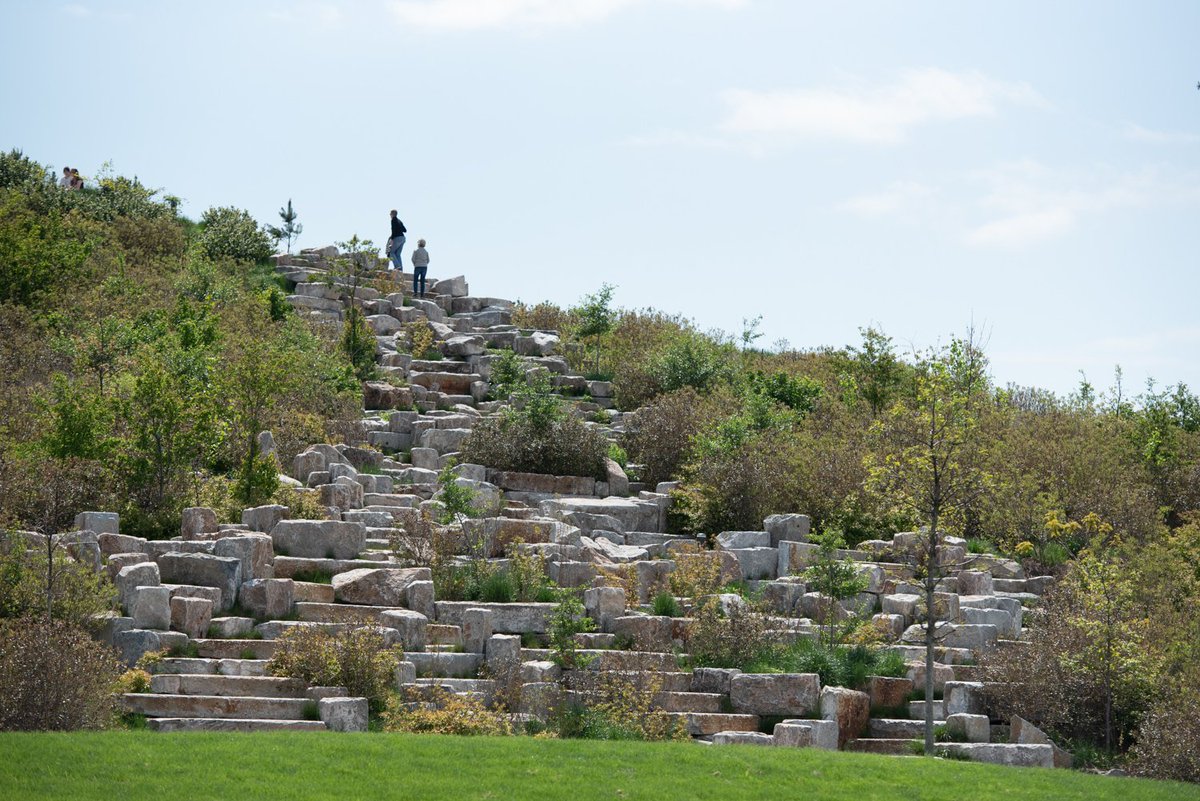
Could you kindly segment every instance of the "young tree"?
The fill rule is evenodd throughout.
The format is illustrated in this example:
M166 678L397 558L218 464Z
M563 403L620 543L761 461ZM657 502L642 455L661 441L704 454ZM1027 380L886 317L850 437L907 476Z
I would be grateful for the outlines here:
M582 340L591 340L595 357L593 374L599 377L601 353L604 337L612 331L617 316L611 305L612 295L615 287L605 282L597 293L584 296L583 303L574 311L579 315L580 323L575 335Z
M376 371L375 356L375 339L358 302L359 291L364 281L376 268L378 261L377 249L370 240L364 240L355 235L350 240L337 243L340 254L333 262L326 279L327 285L340 287L345 307L345 317L341 342L342 349L352 364L357 378L361 381L367 381L374 377Z
M821 636L829 650L833 650L839 643L844 633L838 626L838 608L841 601L855 596L866 589L867 583L851 559L838 556L838 550L845 547L845 542L840 531L833 529L812 538L819 547L817 556L805 572L805 578L815 590L828 599L828 607L825 611L825 620L821 622Z
M929 525L916 555L925 595L925 699L933 699L934 651L937 640L937 619L934 596L941 573L939 541L947 520L977 496L982 488L983 476L974 457L980 446L978 416L987 386L984 356L972 338L954 340L948 348L928 353L915 366L915 388L911 397L897 402L872 430L882 446L882 454L869 458L872 482ZM927 703L925 721L925 752L934 753L933 706Z
M276 241L285 240L287 244L287 252L290 256L293 241L297 240L303 230L303 225L297 222L298 214L294 211L290 197L286 206L278 211L283 224L282 226L268 226L268 232Z

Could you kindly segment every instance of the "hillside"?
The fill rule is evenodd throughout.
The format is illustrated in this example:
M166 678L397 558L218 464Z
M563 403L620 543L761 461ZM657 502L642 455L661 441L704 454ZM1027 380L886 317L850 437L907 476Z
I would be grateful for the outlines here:
M58 535L66 570L99 569L95 609L51 597L56 615L99 626L98 637L154 675L122 697L123 710L159 730L317 728L455 731L464 724L575 737L705 740L911 754L914 741L974 760L1046 765L1102 765L1125 758L1143 772L1194 779L1195 715L1200 481L1200 403L1182 384L1136 396L1082 386L1070 399L990 383L985 355L971 337L904 358L878 330L843 350L769 352L757 349L754 322L738 337L707 334L666 313L612 309L606 287L571 308L472 296L464 276L432 278L425 298L355 236L337 246L269 256L270 237L244 211L212 209L195 225L134 181L109 177L94 192L64 192L15 152L0 168L0 321L5 388L0 512L11 528L4 616L36 615L37 546ZM313 667L318 648L340 649L334 670Z

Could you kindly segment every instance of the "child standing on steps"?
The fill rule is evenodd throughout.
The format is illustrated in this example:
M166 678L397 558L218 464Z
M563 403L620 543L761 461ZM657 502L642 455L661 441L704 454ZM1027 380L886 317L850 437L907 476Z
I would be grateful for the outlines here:
M413 288L414 295L418 297L424 297L425 293L426 277L428 265L430 260L428 252L425 248L426 242L424 239L419 239L417 248L413 251L411 259L414 267Z

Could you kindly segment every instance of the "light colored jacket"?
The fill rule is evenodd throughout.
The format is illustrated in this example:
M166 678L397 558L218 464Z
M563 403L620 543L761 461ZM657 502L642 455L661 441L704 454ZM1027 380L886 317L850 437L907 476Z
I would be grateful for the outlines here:
M430 259L428 252L424 247L419 247L414 250L411 257L414 267L426 267L429 265Z

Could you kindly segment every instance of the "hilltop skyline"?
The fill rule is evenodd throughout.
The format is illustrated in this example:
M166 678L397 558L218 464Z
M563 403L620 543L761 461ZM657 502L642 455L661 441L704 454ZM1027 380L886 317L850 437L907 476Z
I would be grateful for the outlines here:
M858 4L851 9L775 0L404 0L400 2L211 4L204 8L134 2L7 3L0 84L5 99L1 144L59 168L68 163L90 176L103 163L184 198L183 212L196 220L211 204L244 207L267 225L290 197L305 227L299 248L333 243L357 233L383 247L388 209L398 208L412 234L429 240L432 276L467 275L474 293L570 305L608 281L622 307L652 306L731 333L761 313L762 346L785 339L798 349L855 343L859 326L881 326L903 350L943 342L973 323L987 335L995 380L1070 392L1083 370L1096 387L1107 387L1120 363L1128 390L1139 392L1146 378L1200 387L1196 221L1200 206L1200 98L1191 34L1200 22L1200 8L1185 2L1014 4L995 10L939 2Z

